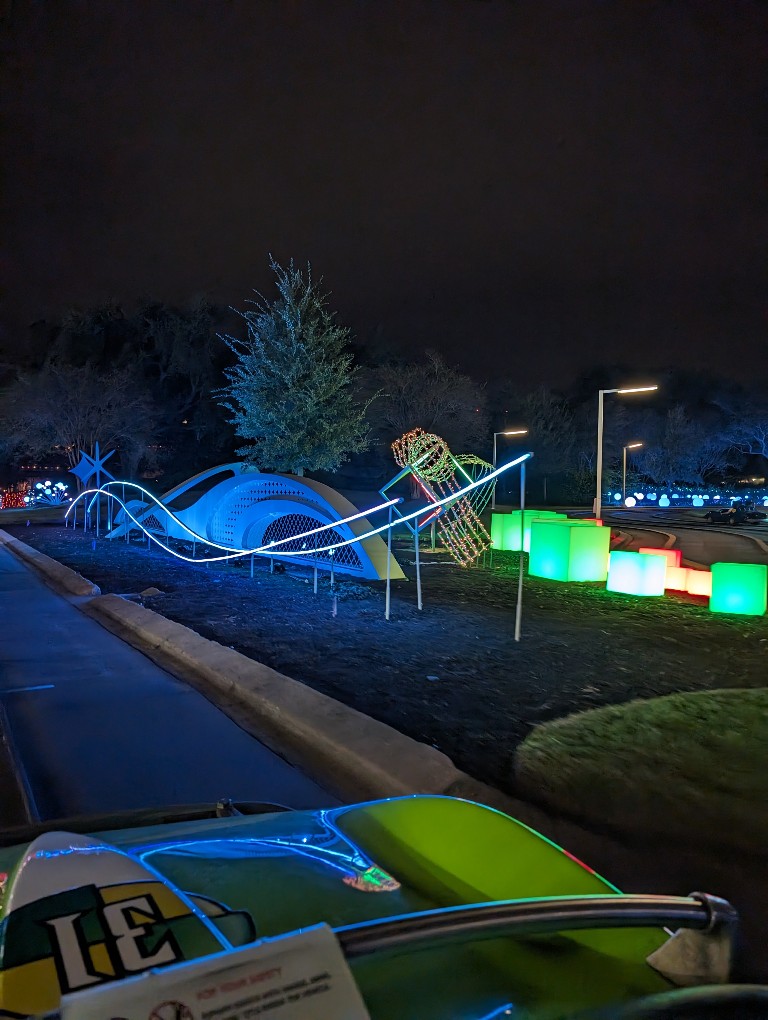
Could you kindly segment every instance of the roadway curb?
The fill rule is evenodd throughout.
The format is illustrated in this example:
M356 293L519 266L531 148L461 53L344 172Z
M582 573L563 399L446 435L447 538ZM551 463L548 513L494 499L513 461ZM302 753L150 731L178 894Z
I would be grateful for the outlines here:
M198 687L209 699L271 748L345 800L354 801L426 793L464 798L500 810L556 842L597 863L605 860L606 851L614 857L612 864L627 882L631 879L633 855L607 835L586 829L573 820L553 817L534 805L505 794L457 769L447 755L260 663L141 606L113 594L101 595L98 587L75 572L0 530L0 543L38 571L45 579L73 586L65 589L77 595L96 595L79 603L77 607L163 668Z
M167 670L198 682L225 712L234 703L245 712L257 738L344 799L362 800L426 793L462 798L490 806L543 833L560 845L575 845L594 856L606 841L569 820L554 818L532 804L515 799L457 769L447 755L250 658L203 636L146 608L110 593L84 602L79 608Z
M442 752L419 742L232 649L205 638L190 629L141 606L109 594L92 599L82 609L127 637L146 654L167 667L169 660L248 710L260 736L291 760L344 795L360 797L385 797L416 793L443 793L466 778Z
M101 594L99 587L78 573L55 560L20 541L4 531L0 529L0 545L4 546L14 553L17 557L32 567L57 591L79 596L92 596Z

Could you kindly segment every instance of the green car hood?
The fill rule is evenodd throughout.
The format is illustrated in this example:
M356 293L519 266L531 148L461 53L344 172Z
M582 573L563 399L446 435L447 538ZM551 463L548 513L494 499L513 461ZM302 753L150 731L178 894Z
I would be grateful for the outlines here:
M492 809L452 798L416 796L311 812L285 812L93 833L91 841L63 833L46 834L42 842L0 851L0 871L6 875L0 920L0 1015L22 1016L55 1008L62 991L77 991L77 982L116 981L132 972L122 964L105 918L115 903L141 904L141 920L150 934L142 952L152 966L196 957L323 922L335 927L431 909L498 900L620 893L590 869L527 827ZM644 961L668 936L659 929L604 930L531 938L498 937L378 953L350 961L352 970L372 1018L480 1020L514 1007L516 1014L548 1017L666 989L670 986ZM81 962L62 968L60 941L65 935L76 943ZM178 950L175 961L168 958L169 931Z

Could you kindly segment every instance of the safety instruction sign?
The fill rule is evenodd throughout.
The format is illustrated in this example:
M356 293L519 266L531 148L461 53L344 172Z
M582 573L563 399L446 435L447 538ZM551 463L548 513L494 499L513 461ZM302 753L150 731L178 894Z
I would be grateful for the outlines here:
M328 925L319 925L289 935L264 940L258 944L160 970L65 997L59 1015L66 1020L246 1020L371 1020L335 935Z

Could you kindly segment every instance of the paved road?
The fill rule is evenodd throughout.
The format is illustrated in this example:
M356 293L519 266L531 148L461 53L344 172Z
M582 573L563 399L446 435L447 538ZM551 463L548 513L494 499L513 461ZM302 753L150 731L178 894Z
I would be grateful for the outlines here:
M326 806L337 802L315 783L251 737L202 696L108 632L52 590L5 549L0 549L0 700L19 759L23 762L40 819L50 819L69 815L214 801L226 796L238 800L272 801L292 807ZM10 816L19 806L11 792L0 797L1 825L18 824L26 819Z
M638 513L628 513L620 512L606 515L606 522L613 527L641 536L647 531L649 545L663 545L663 540L652 537L666 531L676 536L676 547L682 549L683 559L709 566L715 562L731 562L768 563L768 524L762 523L745 528L724 526L720 528L709 525L690 513L657 510Z

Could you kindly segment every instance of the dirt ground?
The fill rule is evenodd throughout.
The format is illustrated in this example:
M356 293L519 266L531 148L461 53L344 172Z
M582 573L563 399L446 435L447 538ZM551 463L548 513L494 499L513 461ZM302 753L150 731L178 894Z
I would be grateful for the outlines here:
M7 526L7 531L83 574L107 591L129 596L155 610L445 752L460 769L513 795L515 747L536 724L583 709L675 692L712 688L765 686L768 655L768 618L713 616L702 599L682 595L651 599L608 594L601 585L564 585L532 578L525 578L522 641L516 644L513 633L517 586L517 553L496 554L491 567L459 569L442 553L423 552L424 609L417 610L412 547L395 543L395 554L410 580L393 582L391 620L384 618L384 584L338 579L332 591L328 576L321 574L316 595L311 570L289 565L285 571L270 573L268 561L257 561L252 580L249 561L232 562L227 567L186 564L144 542L98 539L60 525ZM137 594L152 586L163 594L141 598Z

